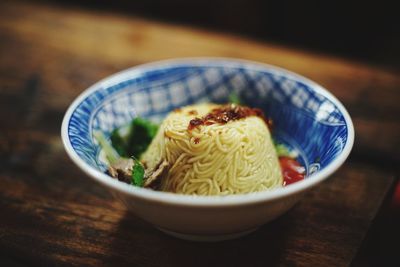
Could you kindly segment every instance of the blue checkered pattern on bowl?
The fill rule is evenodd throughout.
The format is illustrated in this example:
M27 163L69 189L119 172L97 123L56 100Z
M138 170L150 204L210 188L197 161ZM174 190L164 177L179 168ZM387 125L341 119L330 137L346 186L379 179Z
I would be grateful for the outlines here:
M188 62L156 65L127 71L95 85L91 92L74 110L68 125L68 134L73 148L84 161L93 167L104 170L105 166L99 161L99 148L92 135L93 130L102 130L107 136L113 129L127 124L133 117L140 116L159 122L169 112L178 107L198 102L207 101L222 103L226 103L230 92L234 91L250 106L263 108L268 117L272 117L274 124L273 133L274 139L296 149L300 152L299 159L306 167L308 176L318 171L326 166L341 153L347 141L347 126L344 118L336 105L316 85L283 70L265 67L256 64L218 60L212 60L208 62L192 63Z

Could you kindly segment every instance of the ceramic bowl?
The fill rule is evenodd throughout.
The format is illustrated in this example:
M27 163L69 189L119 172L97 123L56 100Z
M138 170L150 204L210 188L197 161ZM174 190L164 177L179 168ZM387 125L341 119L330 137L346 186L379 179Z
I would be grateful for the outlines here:
M135 214L165 232L180 238L202 241L214 241L235 238L250 232L287 211L310 189L327 178L344 163L351 150L354 138L354 130L350 116L343 106L334 96L321 86L297 74L274 66L241 60L214 58L195 58L163 61L143 65L128 69L100 81L83 92L71 105L65 115L62 126L62 138L66 151L75 164L87 175L107 188ZM159 122L167 113L176 108L201 101L226 102L231 91L236 92L248 105L261 108L274 120L273 138L300 152L298 160L306 167L306 178L299 182L274 190L248 194L224 196L192 196L161 192L135 187L110 178L105 172L106 167L99 157L100 149L93 137L93 130L102 130L107 137L114 128L125 125L135 117L140 116Z

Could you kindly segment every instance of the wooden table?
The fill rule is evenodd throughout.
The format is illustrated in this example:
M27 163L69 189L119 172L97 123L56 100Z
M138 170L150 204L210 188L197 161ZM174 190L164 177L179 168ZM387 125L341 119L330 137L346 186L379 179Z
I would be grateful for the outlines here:
M235 36L189 28L104 12L84 11L71 7L47 6L40 4L2 1L0 5L0 210L0 257L12 266L81 266L120 265L143 266L263 266L269 265L324 266L348 266L355 257L383 201L399 172L400 122L400 73L332 57L310 53L258 42ZM102 187L86 177L67 157L60 140L61 120L69 104L83 90L101 78L128 67L155 60L192 56L220 56L241 58L274 64L302 74L329 88L347 107L354 121L356 130L356 142L349 160L331 178L307 194L303 200L285 215L248 236L234 241L215 243L195 243L179 240L165 235L131 214Z

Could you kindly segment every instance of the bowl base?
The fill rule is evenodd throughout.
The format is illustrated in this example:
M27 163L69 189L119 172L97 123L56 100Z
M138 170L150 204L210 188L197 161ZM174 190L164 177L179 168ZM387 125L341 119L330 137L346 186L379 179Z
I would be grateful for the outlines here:
M165 229L161 227L156 228L168 235L181 239L190 241L201 242L216 242L234 239L244 236L253 232L258 229L258 227L239 232L224 234L216 234L212 235L202 234L191 234L181 233Z

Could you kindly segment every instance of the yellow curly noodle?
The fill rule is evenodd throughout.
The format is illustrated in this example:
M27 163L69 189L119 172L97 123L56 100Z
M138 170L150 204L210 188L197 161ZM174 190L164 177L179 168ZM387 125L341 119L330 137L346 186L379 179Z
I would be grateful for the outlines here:
M162 181L161 190L175 193L195 195L219 195L240 194L266 190L281 187L283 180L279 163L268 128L263 120L257 116L248 117L223 124L202 125L188 131L189 121L196 117L200 118L208 113L214 108L219 106L212 104L201 104L186 107L170 113L163 122L158 133L142 157L142 161L146 162L149 168L156 166L162 159L166 159L170 165L169 173L166 178ZM194 109L198 115L192 114Z

